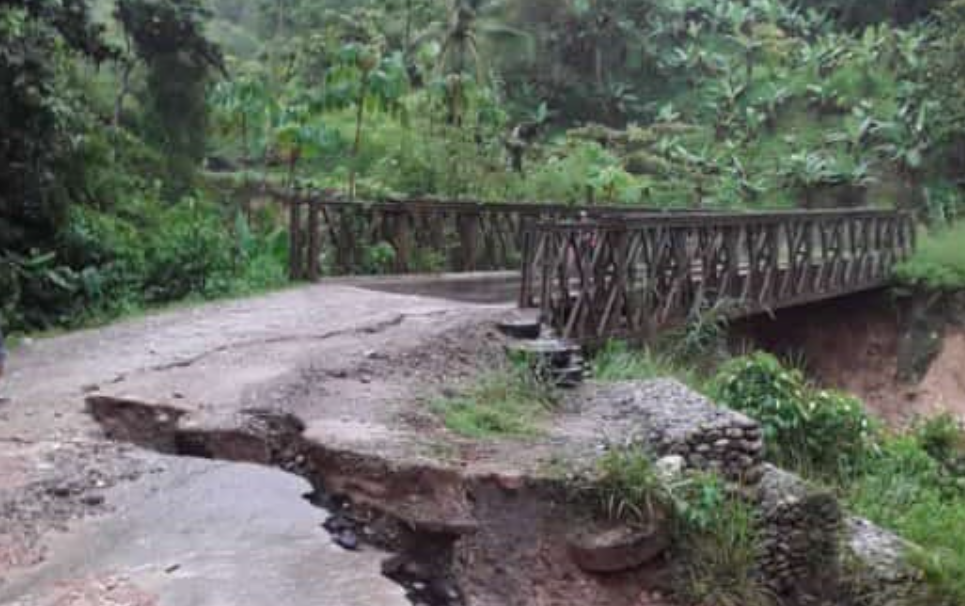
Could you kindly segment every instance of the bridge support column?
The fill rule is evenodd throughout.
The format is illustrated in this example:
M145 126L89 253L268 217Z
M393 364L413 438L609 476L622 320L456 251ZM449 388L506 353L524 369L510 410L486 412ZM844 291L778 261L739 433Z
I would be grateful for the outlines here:
M320 278L320 256L321 252L320 213L319 205L315 202L309 202L308 227L308 256L307 265L308 279L313 282L317 282Z
M471 272L476 270L478 250L479 222L479 215L475 212L470 213L459 213L457 216L457 221L461 244L461 249L460 270L466 272Z
M288 199L289 211L289 278L294 281L300 280L303 276L303 267L302 262L303 258L302 239L301 210L301 202L293 196Z

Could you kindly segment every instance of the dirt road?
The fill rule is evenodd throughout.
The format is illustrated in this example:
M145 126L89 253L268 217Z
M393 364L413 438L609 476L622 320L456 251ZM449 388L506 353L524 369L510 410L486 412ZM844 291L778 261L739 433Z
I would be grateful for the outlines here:
M505 312L507 307L386 293L338 285L320 285L244 300L171 311L101 329L42 340L14 351L2 394L9 400L0 406L0 603L40 605L132 604L263 606L267 603L346 605L406 603L401 588L379 575L380 553L346 555L332 548L318 526L325 513L292 496L309 490L305 482L283 473L241 465L170 458L110 442L84 408L88 396L131 397L192 411L196 423L216 425L237 411L287 402L309 409L315 396L334 388L340 396L326 400L327 411L309 431L347 442L362 441L377 445L379 436L394 432L392 406L366 407L412 390L412 381L371 380L388 354Z

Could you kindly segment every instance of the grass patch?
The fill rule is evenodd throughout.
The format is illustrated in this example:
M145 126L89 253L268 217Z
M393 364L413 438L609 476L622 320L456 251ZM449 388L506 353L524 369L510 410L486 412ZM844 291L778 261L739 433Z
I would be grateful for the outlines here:
M931 234L921 239L918 249L912 257L895 268L895 275L898 281L905 286L923 288L936 291L955 291L965 289L965 222Z
M623 342L614 341L609 343L594 356L592 362L593 377L598 380L607 382L652 380L662 378L674 378L702 392L704 381L699 372L693 367L677 362L673 357L650 348L633 348Z
M526 437L538 434L538 422L553 410L557 403L557 395L551 387L538 380L532 372L521 366L514 366L487 374L457 396L435 400L431 406L433 411L440 416L448 429L462 436L478 439L501 437Z
M754 506L727 489L723 480L713 474L700 474L692 477L683 485L681 494L676 499L675 543L677 551L684 555L683 563L674 570L673 583L676 595L684 603L711 606L771 606L777 603L773 596L756 573L759 545L758 523Z
M841 488L845 501L852 511L896 532L922 548L909 554L909 563L921 569L928 593L926 605L947 606L965 604L965 478L959 470L929 453L929 432L934 430L935 421L922 428L908 434L892 438L883 444L880 453L868 461L864 470Z
M657 471L650 457L637 448L610 449L598 463L599 476L595 482L593 490L597 495L597 499L608 519L646 528L659 513L666 510L671 502L670 491L664 480Z

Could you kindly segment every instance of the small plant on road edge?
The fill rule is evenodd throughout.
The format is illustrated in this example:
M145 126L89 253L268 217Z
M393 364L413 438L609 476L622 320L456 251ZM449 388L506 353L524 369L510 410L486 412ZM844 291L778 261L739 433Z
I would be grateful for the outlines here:
M598 496L598 501L609 520L623 522L632 526L648 527L661 513L666 513L671 503L670 488L658 472L650 457L638 449L626 448L619 448L608 451L598 462L599 476L595 482L594 491Z

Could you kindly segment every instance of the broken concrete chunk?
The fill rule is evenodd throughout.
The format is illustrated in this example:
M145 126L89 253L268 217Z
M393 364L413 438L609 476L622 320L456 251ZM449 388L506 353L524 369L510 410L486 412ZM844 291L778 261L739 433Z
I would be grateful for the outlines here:
M584 571L594 573L616 573L634 569L654 560L669 548L671 541L669 525L661 523L653 523L650 528L642 529L624 525L580 531L569 538L569 548L572 559Z

